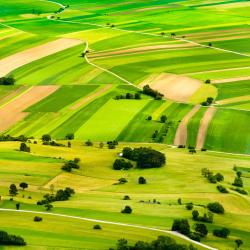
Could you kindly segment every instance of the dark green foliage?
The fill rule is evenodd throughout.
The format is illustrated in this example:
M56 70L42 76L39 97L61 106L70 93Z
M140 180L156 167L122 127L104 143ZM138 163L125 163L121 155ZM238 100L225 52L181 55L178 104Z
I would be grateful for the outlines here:
M127 170L133 167L132 163L128 161L126 161L123 159L116 159L114 163L113 164L113 169L116 170Z
M16 210L19 210L20 208L20 203L17 203L16 206Z
M243 187L243 182L242 178L238 177L235 177L235 179L232 185L239 187Z
M53 208L53 205L49 203L45 204L44 206L48 212L49 211Z
M19 184L19 188L20 186L23 190L27 188L28 188L28 184L24 182L22 182Z
M30 152L30 147L25 144L27 143L22 142L20 145L20 151L25 152Z
M201 237L205 237L208 233L208 230L205 224L200 223L196 223L195 226L195 232L199 234Z
M11 235L4 231L0 231L0 245L8 245L21 246L25 246L26 244L26 243L22 237L14 235Z
M187 219L175 219L172 226L172 231L176 231L184 235L188 236L190 233L190 226Z
M235 191L239 193L244 195L248 195L248 192L246 190L239 188L230 188L230 189Z
M215 176L216 180L219 182L223 181L224 180L224 176L220 173L217 173Z
M200 242L201 238L201 235L195 232L191 232L188 236L189 238L195 241Z
M75 158L73 161L71 160L67 162L63 165L61 169L67 172L71 172L73 168L74 169L79 169L80 167L78 164L79 160L78 162L78 158Z
M145 178L143 177L139 177L138 180L138 184L146 184L147 183Z
M213 214L210 212L209 211L207 215L205 212L203 216L200 216L198 211L197 210L193 210L192 213L193 220L203 222L209 223L213 223Z
M119 181L119 184L123 184L127 183L127 179L123 177L124 178L121 178L117 181Z
M42 141L45 142L50 142L51 140L51 136L48 134L44 134L42 137Z
M29 139L23 135L17 136L19 137L15 137L8 135L0 135L0 141L18 141L25 142Z
M210 183L214 183L214 184L218 182L220 182L224 180L224 176L220 173L216 173L214 176L213 172L206 168L203 168L201 171L203 176L207 178Z
M96 224L98 225L94 225L93 228L95 230L101 230L102 229L100 225Z
M214 99L213 97L208 97L207 100L201 103L202 106L209 106L213 103Z
M230 232L230 230L224 227L220 229L214 229L213 231L213 235L219 237L223 238L227 238L229 236Z
M124 94L126 95L117 95L115 98L115 100L124 99L134 99L138 100L142 98L141 97L140 93L134 93L136 94L128 93Z
M192 212L192 216L194 220L198 220L199 214L198 210L193 210Z
M121 213L131 214L132 212L132 208L130 206L126 206L124 207L126 208L122 209Z
M177 202L179 205L182 205L182 200L183 199L179 198L178 197Z
M225 211L223 206L218 202L212 202L214 203L209 203L207 206L207 207L211 212L219 214L224 214Z
M151 121L152 120L152 116L150 114L147 118L148 121Z
M138 241L132 246L129 245L127 240L126 239L122 239L118 240L117 245L115 248L110 248L110 250L112 249L115 250L197 250L196 248L191 245L185 245L176 243L176 241L172 238L168 236L158 236L158 238L150 243L142 241Z
M130 200L130 197L127 195L126 194L123 198L123 200Z
M0 80L0 85L14 85L15 81L15 79L11 76L7 77L1 77Z
M34 218L34 222L39 222L43 220L42 217L36 216Z
M217 190L218 188L219 192L224 193L228 193L228 191L225 187L221 185L217 185Z
M212 80L209 79L205 80L206 85L207 84L210 84L212 82L210 81Z
M193 208L193 203L187 203L186 206L187 211L188 210L192 210Z
M157 91L152 89L149 85L145 85L143 88L143 92L142 90L143 94L145 94L151 96L157 100L161 100L163 96L163 94L162 94Z
M73 140L74 138L74 133L68 133L65 137L65 139L69 140Z
M244 242L240 239L236 239L235 242L238 249L243 243Z
M160 152L153 149L144 147L139 147L141 148L136 148L131 151L130 149L126 148L123 149L123 157L137 162L137 167L140 168L144 169L145 168L158 168L162 166L166 163L166 158L164 154Z
M93 146L93 144L89 138L85 143L86 146Z
M166 115L162 115L160 118L161 123L165 123L167 120L167 116Z
M109 149L115 149L118 144L118 141L114 140L115 141L108 141L107 144Z
M11 184L9 188L9 195L11 196L15 196L19 193L18 192L17 188L15 184Z

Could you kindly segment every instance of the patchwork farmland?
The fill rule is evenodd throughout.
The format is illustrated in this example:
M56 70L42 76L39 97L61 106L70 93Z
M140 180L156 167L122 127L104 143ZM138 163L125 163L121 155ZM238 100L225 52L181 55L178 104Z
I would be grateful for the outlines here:
M234 249L237 238L242 239L244 243L239 249L250 249L250 229L248 223L250 216L250 196L238 192L232 184L236 172L241 172L246 193L250 192L249 180L250 124L250 2L246 0L188 0L135 0L53 0L0 0L0 136L1 140L0 147L0 215L3 222L0 226L0 230L23 236L28 243L23 249L107 249L115 246L120 234L134 244L139 239L150 242L164 233L184 244L191 244L198 249ZM193 202L200 213L208 211L205 205L213 200L221 202L228 214L215 216L215 224L208 224L209 234L201 240L201 244L179 235L169 233L173 219L181 217L190 219L190 211L185 210L185 203ZM165 154L168 162L164 168L141 170L135 168L122 172L112 170L112 164L125 146L132 147L151 147ZM77 193L68 201L55 201L52 213L104 221L102 225L107 231L92 231L93 221L47 214L41 214L46 222L40 228L29 220L34 212L44 212L44 207L37 207L36 203L53 187L53 191L71 186ZM224 178L223 185L229 190L229 194L222 194L200 174L202 168L211 169L214 173L222 172ZM20 191L13 201L8 195L10 183L29 182L29 189ZM61 170L62 164L75 158L81 158L80 167L69 173ZM231 229L229 240L215 237L211 231L223 226ZM30 153L18 152L20 137L30 146ZM127 203L136 210L130 217L119 212ZM26 212L23 217L11 210L15 207L15 200ZM43 135L49 135L55 146L44 145ZM137 185L137 179L143 175L147 180L147 185ZM161 203L158 207L150 208L151 202L140 202L152 199ZM126 179L129 183L114 186L120 178ZM132 224L124 229L115 222ZM124 195L133 196L131 201L121 200ZM69 232L63 232L64 225L69 225ZM178 197L184 200L183 204L177 202ZM195 223L191 221L191 228L195 228ZM9 225L8 217L14 219ZM140 230L132 225L141 226ZM147 87L151 92L144 91Z

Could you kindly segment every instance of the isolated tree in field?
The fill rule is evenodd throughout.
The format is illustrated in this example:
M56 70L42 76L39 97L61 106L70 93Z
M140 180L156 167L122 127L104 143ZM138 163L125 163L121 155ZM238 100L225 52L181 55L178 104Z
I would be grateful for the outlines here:
M162 115L160 119L161 123L165 123L167 120L167 116L166 115Z
M68 148L71 148L71 142L69 140L68 142L67 145L68 143Z
M180 198L179 197L177 201L179 205L182 205L182 199Z
M193 208L193 203L187 203L186 206L187 211L188 210L192 210Z
M74 133L68 133L65 137L65 139L69 140L73 140L74 138Z
M212 80L209 79L205 80L206 85L207 84L210 84L212 82L210 81Z
M18 194L18 190L15 184L11 184L9 188L9 192L10 196L16 196Z
M20 151L25 152L30 152L30 147L25 144L27 143L22 142L20 145Z
M176 33L171 33L171 37L173 38L176 37Z
M219 237L223 238L227 238L229 236L230 232L231 231L227 228L224 227L220 229L214 229L213 231L213 235Z
M146 179L143 177L139 177L138 180L138 184L146 184Z
M23 189L24 191L27 187L28 189L28 184L24 182L21 182L19 185L19 187Z
M208 42L208 46L211 47L212 45L211 41L209 44Z
M44 134L42 137L42 141L45 142L50 142L51 140L51 136L48 134Z
M147 117L147 120L150 121L152 120L152 116L151 115Z
M20 203L16 203L16 210L19 210L20 208Z
M237 249L243 244L243 241L240 239L236 239L235 241Z
M102 142L99 143L99 148L103 149L102 148L104 147L104 143Z
M85 143L86 146L93 146L93 141L92 143L90 139L88 139Z
M129 206L125 206L125 207L121 212L121 213L125 213L130 214L132 213L132 208Z

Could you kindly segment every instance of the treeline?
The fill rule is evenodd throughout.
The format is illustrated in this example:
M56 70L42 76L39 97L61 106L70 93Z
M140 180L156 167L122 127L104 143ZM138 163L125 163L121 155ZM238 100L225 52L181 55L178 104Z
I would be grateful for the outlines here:
M21 246L25 246L26 244L26 243L22 237L20 236L13 235L9 234L8 233L4 231L0 231L0 245L10 245Z
M21 135L16 137L9 135L0 135L0 141L18 141L25 142L29 139L31 138L25 137L27 136Z
M153 90L149 85L145 85L143 88L142 93L146 95L148 95L152 97L156 100L160 100L162 99L164 95L157 91L158 90Z
M165 249L177 250L198 250L193 245L189 245L179 244L172 238L168 236L159 236L157 239L151 242L138 241L133 245L129 245L127 240L126 239L122 239L118 240L117 245L115 248L111 248L108 250L161 250Z
M130 93L126 93L125 95L120 94L122 95L116 95L114 99L116 100L125 99L133 99L137 100L141 99L141 97L140 93L136 93L134 94Z
M7 77L1 77L0 80L0 85L14 85L15 81L15 79L11 76Z

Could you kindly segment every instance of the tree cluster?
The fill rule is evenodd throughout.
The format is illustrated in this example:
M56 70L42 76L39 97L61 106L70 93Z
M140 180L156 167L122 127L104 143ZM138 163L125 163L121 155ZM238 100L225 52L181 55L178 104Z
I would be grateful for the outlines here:
M217 188L219 192L224 193L228 193L228 191L225 187L221 185L217 185Z
M137 167L138 168L144 169L151 168L158 168L163 166L166 162L166 158L164 154L151 148L144 147L136 148L133 149L128 147L125 147L122 152L122 155L123 157L133 161L136 161Z
M112 141L108 141L107 144L109 149L115 149L118 144L118 141L114 140Z
M126 99L133 99L137 100L141 99L141 97L140 93L134 93L136 94L131 93L127 93L124 95L116 95L115 100Z
M70 160L64 163L64 164L61 169L67 172L71 172L73 168L74 169L79 169L80 167L78 163L80 162L80 159L78 158L73 159L75 160Z
M143 88L143 94L148 95L152 97L156 100L161 100L163 98L163 94L162 94L156 90L153 90L149 85L145 85Z
M219 237L223 238L227 238L229 236L230 232L231 231L227 228L224 227L220 229L214 229L213 231L213 235Z
M202 106L209 106L213 103L214 99L213 97L207 97L207 100L201 103Z
M213 223L213 214L211 212L205 213L204 212L203 216L200 215L198 211L199 210L193 210L192 213L192 217L194 221L204 222L209 223Z
M215 183L220 182L224 180L224 176L220 173L213 174L213 172L206 168L203 168L201 172L202 172L202 175L206 178L207 178L210 183Z
M176 241L172 238L168 236L157 236L159 237L155 240L151 242L145 242L140 240L138 241L133 245L129 245L128 241L126 239L122 239L118 240L117 245L115 248L111 248L108 250L165 250L163 249L170 250L198 250L192 245L187 245L176 243Z
M126 161L123 159L116 159L114 163L113 164L113 169L116 170L127 170L133 167L133 165L130 161Z
M223 206L218 202L212 202L214 203L209 203L207 206L207 207L211 212L219 214L224 214L225 211Z
M14 85L15 81L15 79L11 76L7 77L1 77L0 80L0 85Z
M21 246L25 246L26 244L26 243L22 237L14 235L8 234L8 233L4 231L0 231L0 245L10 245Z

